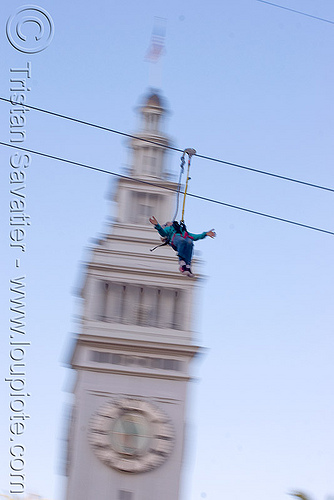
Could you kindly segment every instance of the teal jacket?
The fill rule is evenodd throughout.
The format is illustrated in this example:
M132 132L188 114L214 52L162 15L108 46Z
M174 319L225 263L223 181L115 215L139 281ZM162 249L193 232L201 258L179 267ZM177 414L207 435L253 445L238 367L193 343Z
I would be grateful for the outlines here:
M168 241L172 241L173 237L177 232L173 226L167 226L163 228L160 224L158 224L154 226L161 236L168 239ZM188 236L195 241L202 239L203 239L207 236L205 231L204 233L198 234L194 234L187 231L183 231L181 235L184 237Z

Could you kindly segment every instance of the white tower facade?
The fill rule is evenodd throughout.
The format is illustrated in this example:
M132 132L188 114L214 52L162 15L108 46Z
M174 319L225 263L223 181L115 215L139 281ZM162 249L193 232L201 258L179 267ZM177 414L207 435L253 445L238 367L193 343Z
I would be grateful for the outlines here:
M147 219L153 214L161 221L171 219L174 209L176 184L169 180L166 170L166 147L171 143L161 129L166 110L158 93L150 93L141 109L141 129L135 136L160 144L156 145L136 138L131 140L132 161L128 179L119 179L115 199L117 203L117 216L108 233L93 249L91 260L87 265L85 283L82 290L83 306L80 332L77 336L70 366L76 371L73 412L68 445L68 477L67 500L175 500L179 498L180 477L182 468L187 387L190 362L199 349L193 342L191 321L195 280L184 277L178 271L177 260L171 247L162 247L152 254L149 249L159 243L158 234Z

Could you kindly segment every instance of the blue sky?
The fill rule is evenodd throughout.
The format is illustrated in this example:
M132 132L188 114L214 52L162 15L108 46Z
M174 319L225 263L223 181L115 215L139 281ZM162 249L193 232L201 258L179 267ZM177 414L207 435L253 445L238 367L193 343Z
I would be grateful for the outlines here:
M159 85L170 109L166 130L177 148L193 147L201 154L333 188L333 25L252 0L211 1L80 2L42 1L38 4L49 12L54 22L54 38L46 49L33 55L16 51L6 38L5 23L21 2L4 0L1 15L1 97L10 97L10 69L33 65L27 103L132 134L139 122L135 111L150 85ZM212 499L283 500L294 489L304 490L316 500L327 500L334 495L333 408L333 236L190 198L186 208L187 226L195 233L215 227L218 237L195 245L203 262L201 270L207 277L198 293L197 340L208 349L192 369L197 381L191 385L189 401L189 443L185 466L182 500ZM63 499L62 461L64 416L70 399L71 377L65 366L72 334L76 332L80 302L75 296L83 277L83 262L88 259L92 240L104 231L111 208L107 195L115 184L112 177L34 155L26 177L27 212L32 220L26 235L27 251L21 255L21 271L27 278L27 336L32 343L27 354L27 385L31 394L27 407L30 417L25 433L27 491L51 500ZM333 194L194 157L189 192L334 232ZM26 125L25 147L121 173L129 161L126 138L29 110ZM9 149L0 145L1 165L0 201L2 232L1 370L2 380L9 375L8 280L17 277L16 252L9 248ZM155 15L167 19L166 52L151 75L145 57L150 40ZM334 21L334 4L328 0L282 0L281 5ZM8 490L9 412L3 412L0 421L5 436L1 455L0 492ZM1 101L0 141L9 142L9 105ZM169 169L178 174L179 153L170 152ZM8 383L0 384L3 401L8 404Z

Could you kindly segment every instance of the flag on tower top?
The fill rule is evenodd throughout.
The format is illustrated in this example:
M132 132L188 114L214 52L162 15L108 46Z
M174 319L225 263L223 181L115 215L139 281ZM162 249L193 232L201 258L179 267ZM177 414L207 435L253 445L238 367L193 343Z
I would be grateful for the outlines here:
M160 18L155 17L153 30L152 33L150 46L146 55L146 60L150 62L157 62L164 51L164 46L166 30L166 19Z

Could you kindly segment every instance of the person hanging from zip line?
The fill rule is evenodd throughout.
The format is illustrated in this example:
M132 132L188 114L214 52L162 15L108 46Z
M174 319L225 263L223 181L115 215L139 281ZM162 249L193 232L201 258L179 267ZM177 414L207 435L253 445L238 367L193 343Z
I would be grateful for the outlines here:
M172 222L168 222L161 226L158 222L156 218L153 216L148 219L149 221L160 234L164 243L162 244L168 244L176 251L179 258L179 269L182 274L186 276L192 277L191 264L194 243L192 242L203 239L207 236L214 238L216 235L214 229L198 234L189 233L183 223L180 224L176 221Z

